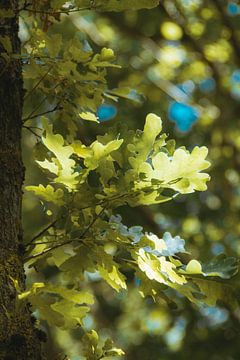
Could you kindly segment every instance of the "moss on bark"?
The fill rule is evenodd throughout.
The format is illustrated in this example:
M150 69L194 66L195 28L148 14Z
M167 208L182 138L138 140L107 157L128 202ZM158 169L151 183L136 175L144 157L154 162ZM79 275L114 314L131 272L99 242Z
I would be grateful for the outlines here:
M21 150L21 140L23 93L21 61L12 58L10 53L20 54L20 42L18 36L18 0L0 0L0 9L13 9L16 14L12 17L0 18L0 36L9 39L12 48L9 54L4 43L0 43L0 97L1 101L0 106L0 359L11 360L38 360L42 359L40 342L37 331L34 327L34 322L30 310L27 305L20 308L16 305L16 291L12 279L16 279L23 291L25 284L25 279L22 256L22 238L21 215L22 185L24 178L24 168L22 163Z

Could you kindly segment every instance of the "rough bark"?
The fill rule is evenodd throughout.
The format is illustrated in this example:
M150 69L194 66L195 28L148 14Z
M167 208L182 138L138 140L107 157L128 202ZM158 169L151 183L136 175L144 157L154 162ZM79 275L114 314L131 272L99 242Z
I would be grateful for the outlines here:
M21 61L11 59L6 53L6 47L4 48L0 40L0 359L9 360L26 360L30 359L38 360L42 359L40 349L40 342L37 331L34 327L33 319L27 305L20 308L16 305L16 292L13 279L18 281L20 288L24 290L25 277L23 268L22 253L21 203L22 195L22 185L24 177L24 169L21 156L21 126L23 95L23 91L21 69ZM9 37L12 47L12 53L16 54L20 54L20 42L18 38L18 16L16 11L16 16L9 18L0 15L0 37ZM0 10L10 8L16 10L18 6L18 0L0 0Z

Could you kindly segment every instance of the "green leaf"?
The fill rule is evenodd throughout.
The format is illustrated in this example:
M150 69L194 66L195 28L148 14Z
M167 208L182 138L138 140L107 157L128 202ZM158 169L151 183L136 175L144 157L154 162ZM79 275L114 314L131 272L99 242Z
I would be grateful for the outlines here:
M64 323L61 327L64 329L69 329L76 328L77 326L82 324L82 320L90 310L89 307L85 306L76 306L73 302L66 300L61 300L51 305L51 308L56 312L62 315L63 319L64 319Z
M200 263L196 260L192 259L194 260L192 260L187 264L186 269L186 273L191 274L202 274L202 267Z
M48 36L46 39L46 46L49 53L50 57L55 58L59 53L62 47L62 35L60 34L55 34Z
M92 294L85 291L79 291L75 289L70 289L60 286L41 283L34 283L30 289L18 295L18 299L21 300L28 298L34 307L39 310L41 318L47 321L51 325L57 326L66 329L71 329L82 323L82 318L86 316L86 314L89 310L89 306L82 306L82 304L93 304L94 300Z
M79 113L79 116L84 120L96 122L98 122L98 118L97 117L94 113L88 112L83 112Z
M101 61L110 61L115 59L115 55L113 50L109 48L105 48L105 47L101 49L100 58Z
M138 265L140 270L144 272L150 280L154 280L160 283L167 284L170 282L180 284L186 283L186 280L184 276L180 275L176 272L176 265L169 261L167 261L165 257L156 257L155 255L146 253L144 249L140 249L138 253L137 260Z
M98 349L99 337L96 331L95 330L91 330L91 331L87 333L82 337L83 350L83 355L85 355L87 359L91 360L95 360L99 359L99 354L101 357L102 353L100 349Z
M145 172L148 179L157 179L163 182L163 187L169 187L169 188L184 194L194 192L195 190L202 191L207 190L206 182L210 179L209 175L205 173L201 173L202 170L206 169L210 166L209 162L205 160L208 152L207 147L195 147L191 153L183 149L177 149L174 153L172 158L168 157L166 153L160 152L153 156L152 163L153 168L145 164L140 167L140 171Z
M166 245L167 249L162 251L162 255L167 256L172 256L178 253L186 253L185 246L185 240L181 238L178 236L173 237L169 232L165 232L162 239L163 239Z
M224 254L220 254L213 259L208 263L207 264L203 264L202 269L204 275L209 276L215 276L220 277L224 279L228 279L235 275L238 271L239 262L236 258L230 257L228 257Z
M119 291L122 289L127 289L127 288L125 280L125 276L119 271L119 267L117 263L113 260L112 256L108 254L102 249L98 247L95 253L95 261L97 261L97 267L96 267L103 279L113 288L117 291Z
M161 118L154 114L148 114L146 118L144 129L140 136L136 136L133 143L128 145L128 150L133 154L128 159L130 165L140 173L141 172L140 168L142 164L146 161L153 147L154 142L156 138L162 130L162 123Z
M92 258L91 253L87 247L83 246L81 246L78 250L75 255L72 256L60 265L60 271L65 272L68 274L69 278L74 279L83 279L84 270L85 271L94 272L95 270L94 262L94 258Z
M216 306L219 301L223 303L233 309L235 309L238 305L238 301L235 293L233 288L230 284L226 283L219 282L211 280L210 279L206 280L198 278L199 279L192 279L193 283L197 285L201 291L205 296L203 300L203 302L210 306Z
M124 352L120 349L115 347L113 341L110 339L106 339L103 345L96 331L92 330L92 331L85 334L82 339L83 346L84 350L83 353L86 357L87 360L91 360L108 359L110 360L109 356L120 356L124 355Z
M49 185L49 184L45 187L41 184L37 185L39 186L27 186L24 188L28 191L31 191L35 193L35 195L48 202L51 202L57 205L61 206L65 203L63 197L64 199L64 193L62 189L54 189L53 186Z
M97 169L103 159L111 159L111 153L119 149L123 142L122 138L121 140L113 140L106 144L103 144L97 140L91 144L88 148L85 146L78 143L72 144L75 154L82 158L84 158L84 163L86 167L90 170L92 170Z
M75 161L70 158L74 151L72 147L68 145L64 146L64 140L62 136L58 134L54 134L52 129L52 125L48 125L47 119L43 119L42 121L44 129L46 134L42 138L44 145L57 157L51 159L51 163L47 161L42 162L38 161L38 164L44 168L48 168L48 169L56 174L56 165L58 169L57 172L57 177L53 180L58 183L61 183L67 187L69 191L75 188L78 182L76 178L79 174L76 172L74 172Z
M138 245L139 246L144 247L144 250L157 256L173 256L178 253L186 253L185 246L185 241L178 236L174 237L168 232L165 232L163 235L162 239L161 239L157 236L153 234L148 234L146 233L144 237L142 233L142 237Z
M43 161L37 161L36 159L36 161L40 167L41 166L44 169L48 170L52 173L56 175L58 175L59 169L55 162L52 162L46 159Z
M45 292L59 295L64 299L71 301L74 303L79 304L84 304L82 303L88 304L92 304L94 303L94 299L92 294L88 292L84 291L80 291L75 289L69 289L67 288L54 285L46 285L43 290Z
M33 296L29 299L34 310L36 310L38 316L41 320L45 320L50 326L63 327L64 325L64 317L58 312L54 310L51 306L55 301L55 299L51 297Z
M143 95L138 92L137 90L127 87L119 87L121 88L111 89L113 90L108 90L106 94L108 94L122 98L127 99L140 104L142 103L144 99Z
M115 60L115 55L113 50L108 48L103 48L100 54L96 54L88 64L90 70L97 71L98 71L98 68L106 68L110 67L118 68L122 67L118 65L112 63L113 60Z

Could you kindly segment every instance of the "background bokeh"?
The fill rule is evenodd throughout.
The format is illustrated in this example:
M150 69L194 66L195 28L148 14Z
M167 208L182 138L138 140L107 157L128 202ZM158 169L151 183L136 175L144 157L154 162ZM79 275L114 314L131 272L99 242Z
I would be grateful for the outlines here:
M127 225L139 225L161 236L165 230L175 235L179 235L186 240L187 248L195 258L204 260L223 252L231 256L239 257L240 253L240 183L239 179L240 159L240 5L239 1L203 0L182 0L178 1L161 1L159 6L151 10L129 11L122 13L98 13L91 11L73 13L51 27L51 33L61 31L67 40L77 35L80 39L88 41L94 50L98 51L103 47L110 47L115 51L120 68L109 69L107 78L109 88L126 87L132 90L118 102L108 98L98 110L99 124L79 123L81 140L89 142L117 122L126 124L129 128L142 129L146 113L153 112L162 116L164 131L180 145L191 149L196 145L209 147L209 159L212 165L210 171L211 181L206 192L180 196L171 202L157 206L118 209ZM97 277L92 277L89 281L97 300L92 314L85 319L85 329L96 328L102 336L110 335L126 351L125 360L190 360L194 356L194 360L240 360L240 311L231 312L221 305L211 308L206 307L198 308L175 294L177 308L170 308L161 300L157 305L148 299L142 299L138 292L135 279L130 279L129 294L117 294ZM61 353L71 353L71 360L80 360L78 353L81 329L70 334L59 330L48 329L49 341L46 346L50 359L62 359ZM25 194L23 213L26 240L48 220L43 207L32 194ZM23 139L24 158L26 169L26 184L44 181L44 176L34 163L33 145L38 140L24 128ZM21 38L28 38L28 19L23 17L21 21ZM39 100L37 95L25 104L25 116ZM50 340L55 340L56 346L50 345ZM25 87L32 87L28 80ZM50 273L45 276L55 276Z

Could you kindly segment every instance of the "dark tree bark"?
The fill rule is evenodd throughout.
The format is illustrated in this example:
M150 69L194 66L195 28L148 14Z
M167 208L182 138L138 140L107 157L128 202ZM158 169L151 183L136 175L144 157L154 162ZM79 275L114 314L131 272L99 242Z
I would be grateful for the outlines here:
M21 125L23 98L23 89L21 67L21 61L12 59L7 53L6 46L0 39L0 359L11 360L26 360L31 359L38 360L42 359L40 348L41 348L37 330L34 327L34 322L27 305L20 308L16 305L16 291L13 280L17 280L21 289L24 290L25 278L23 265L21 214L22 185L24 177L24 169L21 156ZM4 9L14 9L15 13L14 17L6 17L0 14L0 37L9 38L12 48L11 52L15 54L20 54L20 42L18 36L18 16L17 12L18 4L18 0L0 0L0 11Z

